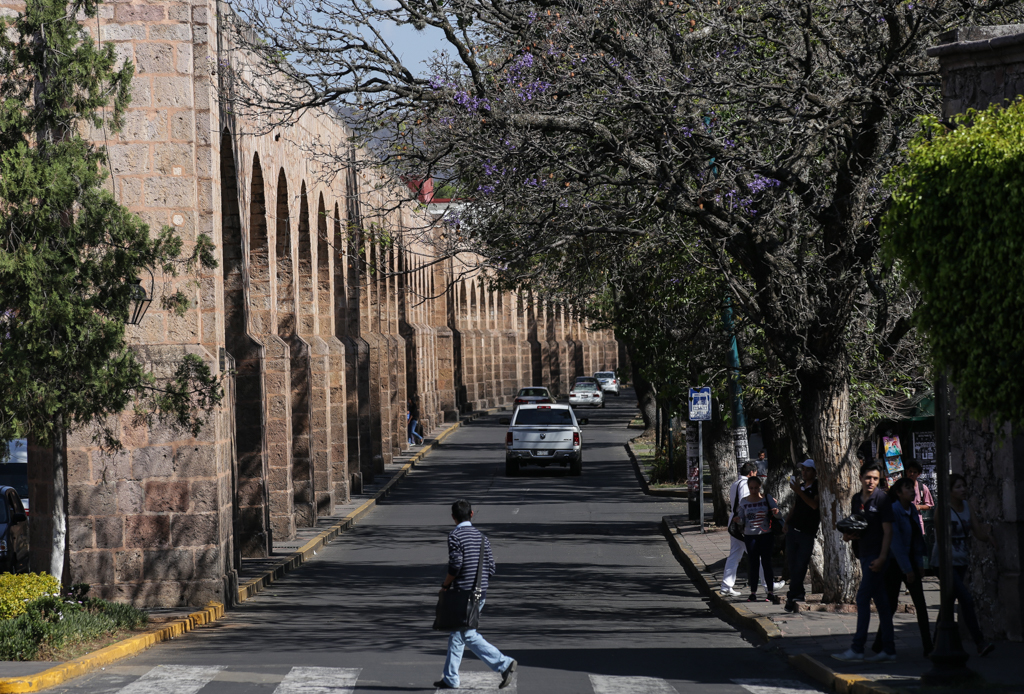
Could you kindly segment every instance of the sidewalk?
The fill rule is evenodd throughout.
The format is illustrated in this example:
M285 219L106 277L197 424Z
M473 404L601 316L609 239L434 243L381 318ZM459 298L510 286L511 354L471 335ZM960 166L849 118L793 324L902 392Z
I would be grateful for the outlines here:
M872 680L877 686L870 689L879 692L894 688L919 688L919 675L931 669L931 662L924 659L915 614L903 611L911 603L908 595L901 596L901 606L894 618L898 659L895 663L882 665L842 663L831 658L831 654L847 650L856 629L856 610L851 606L851 612L814 611L815 603L820 607L821 594L813 595L807 585L809 611L786 613L781 604L747 602L745 559L740 568L736 589L745 594L738 599L720 596L719 590L731 539L724 529L700 533L697 525L680 516L665 516L664 523L675 552L701 591L711 595L713 605L720 607L730 620L759 633L788 656L793 664L814 676L831 675L831 686L844 690L858 680ZM1007 691L1024 692L1024 680L1018 664L1024 661L1024 644L1004 641L996 642L996 650L984 659L976 656L973 643L968 638L964 645L971 657L967 664L986 680L985 691ZM923 580L932 624L938 616L939 588L937 579L929 577ZM873 614L868 645L869 650L877 627L877 617ZM776 577L781 574L781 566L775 566ZM972 691L972 688L960 688L956 691Z

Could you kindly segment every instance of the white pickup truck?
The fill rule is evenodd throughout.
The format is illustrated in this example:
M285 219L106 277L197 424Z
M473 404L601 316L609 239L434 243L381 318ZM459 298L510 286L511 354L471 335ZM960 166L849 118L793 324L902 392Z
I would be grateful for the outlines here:
M525 404L519 406L511 418L500 418L500 423L510 425L506 435L506 476L516 476L523 465L538 465L542 467L557 465L568 468L570 475L579 476L582 472L582 439L580 426L587 423L588 419L577 419L571 407L563 404L552 404L530 405Z

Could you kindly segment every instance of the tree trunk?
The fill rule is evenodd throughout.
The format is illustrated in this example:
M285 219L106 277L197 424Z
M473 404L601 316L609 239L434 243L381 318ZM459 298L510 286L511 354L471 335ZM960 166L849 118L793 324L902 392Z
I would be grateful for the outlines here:
M716 526L727 526L729 518L729 503L728 494L729 488L737 476L737 462L732 432L727 427L720 413L721 408L718 399L712 399L712 421L705 423L704 438L705 454L711 478L713 520Z
M789 434L790 426L780 417L768 420L762 420L762 432L768 460L765 489L777 502L783 515L788 515L793 501L793 493L788 483L790 475L795 471L795 461L792 452L792 438Z
M65 562L65 556L67 549L67 505L66 482L67 478L64 429L62 415L58 414L54 419L54 429L52 443L52 477L53 491L52 524L53 530L50 561L50 574L63 582Z
M657 403L656 398L656 389L640 374L640 365L632 346L627 346L632 370L632 376L639 410L646 430L652 429L655 425Z
M835 529L835 523L849 513L852 492L859 487L854 452L850 444L849 388L845 380L835 374L845 374L846 369L833 364L828 373L801 374L802 408L810 455L815 460L819 483L822 545L824 564L824 602L845 603L853 602L859 580L859 567L849 545Z

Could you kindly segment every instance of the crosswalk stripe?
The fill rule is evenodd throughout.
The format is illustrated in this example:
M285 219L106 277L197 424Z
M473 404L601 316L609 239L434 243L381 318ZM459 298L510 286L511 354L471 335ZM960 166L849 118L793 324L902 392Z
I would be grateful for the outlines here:
M275 690L274 694L352 694L354 690L362 668L298 667L293 667L284 678Z
M816 691L811 687L798 681L790 680L746 679L733 679L732 681L746 689L751 694L801 694L811 691Z
M677 690L665 680L658 678L635 676L610 676L589 674L594 694L678 694Z
M226 666L196 666L158 665L138 679L121 689L119 694L195 694L212 680Z
M460 673L460 685L458 691L462 694L482 694L497 690L501 680L501 674L492 672L468 672L464 673ZM501 691L510 693L517 692L517 685L514 681L512 685ZM448 690L436 689L434 694Z

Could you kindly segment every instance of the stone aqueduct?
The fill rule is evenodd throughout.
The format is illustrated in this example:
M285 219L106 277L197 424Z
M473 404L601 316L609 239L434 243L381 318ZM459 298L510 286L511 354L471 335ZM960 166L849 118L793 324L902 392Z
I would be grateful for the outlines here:
M115 136L99 128L90 137L108 146L115 196L155 227L172 224L187 241L203 231L215 240L220 268L198 279L156 277L156 294L182 288L193 296L193 309L180 318L153 305L131 337L158 373L187 353L199 354L216 372L232 371L225 401L196 440L165 426L138 427L127 414L118 424L124 449L113 456L98 449L87 431L67 439L69 531L65 580L91 583L95 595L154 607L228 600L242 558L267 556L275 539L286 539L349 500L353 482L380 471L406 445L406 400L413 402L427 430L464 412L505 405L520 385L543 384L565 392L576 375L617 366L617 344L608 331L590 331L556 307L489 290L487 280L456 259L439 262L404 230L419 226L420 206L411 202L378 219L379 197L401 193L354 168L328 178L303 151L312 139L347 146L347 128L327 113L305 114L295 126L258 137L225 106L217 66L244 67L245 54L231 48L217 21L231 10L213 0L102 4L99 19L84 26L136 65L132 104L124 131ZM33 569L46 570L52 531L49 450L30 445ZM366 230L385 227L394 242L384 245ZM0 6L7 14L20 6L4 0Z

